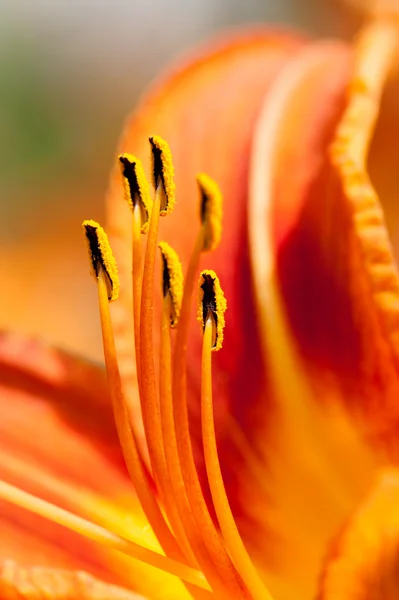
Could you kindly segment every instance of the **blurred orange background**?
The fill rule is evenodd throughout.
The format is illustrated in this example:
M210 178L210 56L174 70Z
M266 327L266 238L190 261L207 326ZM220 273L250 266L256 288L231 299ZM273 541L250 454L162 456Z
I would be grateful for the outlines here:
M80 225L84 217L104 221L104 198L109 171L115 155L116 144L126 116L148 84L167 64L194 45L229 27L251 23L281 23L302 28L313 34L333 34L338 30L338 8L319 0L129 0L3 0L0 4L0 146L1 150L0 171L0 261L2 288L0 308L0 326L38 334L50 342L101 361L102 354L95 288L88 274L88 260Z

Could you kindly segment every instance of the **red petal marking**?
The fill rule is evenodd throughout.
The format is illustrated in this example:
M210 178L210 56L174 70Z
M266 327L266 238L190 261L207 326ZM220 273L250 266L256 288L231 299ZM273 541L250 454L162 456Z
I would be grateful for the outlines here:
M41 600L45 598L51 600L144 600L144 596L139 596L134 593L116 586L105 583L82 571L72 571L40 567L23 568L11 561L5 561L0 568L0 596L2 600Z
M399 470L393 469L382 473L373 489L357 510L338 540L332 557L328 560L322 582L319 600L397 600L399 593Z

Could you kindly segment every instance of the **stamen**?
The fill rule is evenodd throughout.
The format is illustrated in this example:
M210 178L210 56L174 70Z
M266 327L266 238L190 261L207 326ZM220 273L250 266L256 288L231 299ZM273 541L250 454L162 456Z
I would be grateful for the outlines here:
M126 200L133 211L137 203L140 207L141 219L141 232L146 234L148 230L152 204L148 183L140 160L128 153L123 153L119 157L124 184L125 194Z
M194 560L193 566L198 562L213 590L222 598L229 598L230 596L223 584L207 550L196 524L187 496L181 469L177 445L174 421L172 391L171 354L171 344L170 331L172 315L177 312L172 305L170 285L165 287L165 276L163 282L164 294L161 327L160 368L159 380L160 384L160 407L163 439L167 441L165 445L165 455L172 488L176 504L184 530L184 536L179 541L188 559L189 557L185 550L187 543L190 548L189 552ZM174 278L169 276L168 281ZM178 260L175 254L174 259Z
M175 193L174 170L171 152L168 144L160 136L156 135L149 138L152 149L152 168L154 189L157 190L160 186L163 191L160 212L161 216L165 216L171 213L175 204Z
M166 463L159 402L156 381L154 359L153 328L154 282L155 263L159 222L162 199L169 193L166 189L174 188L174 184L170 179L174 173L169 148L163 140L157 136L150 139L153 151L154 173L154 183L159 184L155 190L155 195L147 242L143 278L140 326L141 371L141 384L140 393L144 427L151 465L158 490L165 506L165 510L174 531L181 531L181 524ZM164 214L169 214L173 203L168 203L168 210L164 209Z
M199 174L197 177L197 182L200 194L200 216L201 222L204 228L204 242L203 251L209 251L213 250L219 245L222 231L221 223L222 219L222 196L219 187L215 181L206 174Z
M214 322L214 338L212 341L212 349L216 351L222 347L223 339L223 332L225 324L224 314L227 307L226 299L220 285L219 279L214 271L210 270L205 270L201 272L200 280L197 318L201 325L204 332L206 324L210 312Z
M136 439L130 423L128 411L123 393L116 352L108 299L106 275L101 265L97 276L99 304L105 361L110 390L111 398L118 435L129 474L135 487L138 498L151 526L161 545L171 557L181 559L181 554L179 548L165 521L152 491L144 465L143 461L139 453Z
M149 186L145 176L141 161L132 155L124 153L119 156L124 183L125 195L126 199L132 210L132 285L133 307L133 316L135 347L136 369L139 387L141 382L140 339L140 321L141 299L142 275L142 250L141 237L140 233L147 233L149 226L149 222L152 205L152 200L150 196Z
M89 256L93 276L98 279L101 270L105 273L107 285L107 296L110 301L116 300L119 295L119 280L117 268L115 260L109 244L108 238L102 227L96 222L92 220L85 220L83 223L88 244Z
M206 468L213 502L227 548L244 582L255 600L272 600L271 596L260 579L243 543L235 522L227 496L222 476L218 455L214 422L212 392L212 350L221 348L224 322L224 312L226 308L226 301L217 276L213 271L202 271L199 282L200 290L198 308L198 313L201 317L204 332L202 358L201 401L202 430Z
M0 480L0 498L4 500L69 529L81 535L110 548L123 553L133 558L177 577L182 580L205 590L211 590L203 574L199 571L179 562L119 536L98 525L86 520L48 502L30 494L12 485Z
M173 364L173 386L172 390L175 431L180 465L187 496L199 531L202 536L215 567L227 588L234 597L248 597L247 591L227 553L217 530L214 525L204 498L194 459L190 433L187 403L187 384L186 359L192 300L201 253L204 247L205 225L201 226L187 270L179 323L177 331Z

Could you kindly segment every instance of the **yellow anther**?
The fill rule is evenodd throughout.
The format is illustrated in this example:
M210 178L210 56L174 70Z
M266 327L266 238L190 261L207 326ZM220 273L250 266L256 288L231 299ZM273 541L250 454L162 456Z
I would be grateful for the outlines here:
M179 319L183 292L183 276L182 267L178 256L174 249L166 242L160 242L158 246L161 252L163 261L163 273L162 278L164 298L169 293L171 298L172 310L170 317L171 321L171 327L175 327Z
M152 200L150 194L149 187L141 161L131 154L125 153L118 156L119 160L124 184L125 198L133 211L136 202L139 202L141 217L141 232L146 233L148 229L152 205Z
M92 275L98 280L101 270L105 273L107 283L108 299L112 301L117 299L119 295L119 280L117 267L115 259L109 243L108 238L103 228L96 222L92 220L84 220L83 226L88 245L89 255L91 265Z
M212 349L216 351L222 347L224 333L225 319L224 314L227 308L227 304L219 279L213 270L205 270L201 272L199 283L199 292L197 318L204 331L206 322L209 317L213 318L214 328L214 333Z
M165 216L171 213L175 204L175 193L174 170L171 152L169 146L165 140L159 136L153 136L149 138L151 146L152 154L152 166L153 182L155 190L162 186L163 196L161 204L160 215Z
M200 216L202 224L204 227L204 240L203 251L209 251L214 250L219 244L221 238L222 228L221 222L222 220L222 195L219 187L215 181L206 174L202 173L197 176L197 182L200 194Z

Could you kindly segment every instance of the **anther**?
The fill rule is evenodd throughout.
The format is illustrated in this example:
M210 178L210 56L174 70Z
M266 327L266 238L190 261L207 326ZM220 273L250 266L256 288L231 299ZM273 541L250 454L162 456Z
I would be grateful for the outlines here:
M103 228L96 222L92 220L84 220L83 225L88 246L92 274L97 280L102 270L106 277L108 299L112 301L117 299L119 295L119 280L116 262L109 243L108 238Z
M203 270L200 276L199 285L199 293L197 317L202 326L202 329L205 330L205 326L208 318L211 317L214 324L213 331L212 350L218 350L222 347L223 337L223 332L225 324L224 314L227 307L226 299L220 285L219 279L214 271L210 270Z
M126 153L119 155L119 159L124 186L125 194L125 198L133 211L137 202L139 203L141 218L141 232L144 233L148 232L150 213L151 215L152 202L148 184L141 161L131 154Z
M157 135L149 138L151 146L153 186L156 191L162 189L162 196L160 210L160 215L165 216L171 213L175 204L175 193L174 170L171 152L168 143Z
M180 315L180 311L183 293L183 277L182 268L177 253L165 242L160 242L158 246L161 252L163 261L162 280L163 295L165 298L168 293L171 299L171 307L170 324L172 328L176 326Z
M203 247L203 251L209 251L213 250L219 245L221 237L222 229L221 223L222 219L222 195L219 187L215 181L206 174L202 173L197 176L197 180L200 196L200 216L201 222L204 228Z

